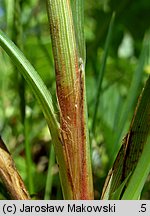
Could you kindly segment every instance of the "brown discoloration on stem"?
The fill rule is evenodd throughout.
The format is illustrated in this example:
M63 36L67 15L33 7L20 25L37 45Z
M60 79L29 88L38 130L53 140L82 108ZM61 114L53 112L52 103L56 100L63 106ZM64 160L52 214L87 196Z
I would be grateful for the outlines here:
M87 171L88 173L86 162L86 147L87 139L86 135L85 126L84 106L84 96L85 98L84 89L84 71L82 71L82 65L79 65L79 77L80 83L79 81L80 88L79 92L80 98L79 102L80 104L80 110L81 122L80 120L81 128L81 133L80 135L82 144L81 147L81 162L82 166L81 169L82 175L81 173L82 178L81 181L83 185L83 190L81 192L81 198L84 199L88 199L87 195L86 197L87 191L86 192L87 188Z
M78 54L73 21L72 17L72 13L70 5L70 1L62 0L55 1L49 0L49 8L48 12L49 16L50 26L55 66L57 93L58 100L60 113L60 130L61 138L63 145L64 155L66 163L67 172L68 180L68 185L70 185L72 191L72 195L71 199L93 199L93 194L88 191L93 191L93 185L91 184L92 180L88 180L92 178L92 176L89 167L88 160L90 164L89 152L87 150L88 141L86 128L85 107L84 108L85 97L84 80L83 76L84 71L81 70L81 63Z
M10 154L2 139L0 138L0 177L5 185L11 198L15 200L29 200L30 198L30 197L20 176L16 169L13 159L12 159Z
M62 137L65 144L65 146L68 162L70 172L68 172L69 180L72 186L72 188L74 192L75 199L81 199L81 194L78 194L80 190L79 188L82 182L83 188L84 189L85 188L82 177L83 176L85 171L83 168L84 147L83 145L85 136L82 129L83 123L82 117L81 115L83 111L82 98L81 92L80 89L80 77L79 70L76 66L77 70L76 72L78 76L77 79L72 88L68 91L68 88L63 88L63 92L64 94L62 95L61 91L58 91L59 105L60 103L61 111L61 116L60 114L61 120L60 118L62 133ZM81 173L78 176L77 173ZM59 98L59 94L60 92L60 96Z
M67 156L66 158L68 166L68 171L69 169L68 176L69 180L72 186L72 189L76 195L75 198L78 199L90 199L87 195L87 175L86 152L86 133L85 129L84 108L84 82L83 73L80 69L79 63L77 61L76 66L76 73L77 77L73 88L69 94L69 90L68 92L69 86L61 87L61 92L59 88L57 91L60 109L61 110L60 115L61 130L62 138L65 147L65 151ZM60 87L61 80L57 79L57 86ZM78 187L80 187L79 194L76 192ZM78 176L77 173L81 173ZM81 187L82 184L82 189Z

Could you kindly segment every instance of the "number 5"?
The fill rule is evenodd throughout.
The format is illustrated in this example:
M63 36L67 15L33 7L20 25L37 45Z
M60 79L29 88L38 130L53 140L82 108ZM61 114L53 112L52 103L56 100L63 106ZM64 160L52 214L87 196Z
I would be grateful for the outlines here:
M141 204L141 212L146 212L146 204Z

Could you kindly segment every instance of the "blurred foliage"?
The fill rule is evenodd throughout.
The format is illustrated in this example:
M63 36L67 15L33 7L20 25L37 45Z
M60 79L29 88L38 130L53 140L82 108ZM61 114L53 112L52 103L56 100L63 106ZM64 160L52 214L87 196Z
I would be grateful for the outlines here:
M86 52L86 77L87 97L89 116L89 129L91 129L98 76L101 63L101 59L104 51L104 46L109 24L113 11L116 11L116 16L111 45L109 51L104 80L103 80L100 104L98 111L95 134L91 134L91 142L95 195L95 199L99 199L104 181L111 163L110 158L114 142L114 134L117 133L118 124L122 109L128 94L128 90L131 84L132 78L137 66L142 47L142 43L145 33L150 27L149 11L150 7L150 0L140 0L136 1L130 0L99 0L95 1L91 0L85 0L85 26ZM19 92L22 88L19 84L18 74L12 63L4 51L0 47L0 133L12 154L17 167L28 188L28 178L26 169L25 150L24 146L25 142L24 130L24 126L19 105L21 100ZM47 15L45 1L25 0L27 1L19 0L21 10L20 23L18 28L22 28L22 35L20 38L20 42L23 47L23 51L25 55L36 69L52 93L54 101L56 104L55 79L53 60ZM31 147L32 161L31 165L34 185L33 199L43 199L45 187L51 141L49 133L44 118L38 105L31 91L25 86L25 103L26 116L28 127L28 140ZM0 28L4 30L15 43L17 35L14 26L16 9L14 11L15 0L0 0ZM57 165L55 164L53 168L53 185L51 195L51 199L62 199L62 195L60 185ZM138 91L138 96L147 76L150 60L148 56L143 75ZM135 106L135 104L124 124L123 136L126 134ZM143 198L150 199L150 188L148 179L143 190ZM7 197L5 189L2 189L0 199L3 199ZM57 105L55 105L56 110L57 115Z

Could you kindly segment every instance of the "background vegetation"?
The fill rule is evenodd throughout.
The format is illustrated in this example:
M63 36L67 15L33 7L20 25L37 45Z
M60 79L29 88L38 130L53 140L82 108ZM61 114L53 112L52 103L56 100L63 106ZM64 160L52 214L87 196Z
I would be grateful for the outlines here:
M142 54L143 41L145 33L149 30L150 24L149 14L150 4L149 0L125 0L121 1L115 0L87 0L85 3L85 32L87 53L86 56L86 80L90 135L95 195L95 199L99 200L104 181L111 166L121 143L121 140L127 133L139 94L150 71L150 58L148 54L145 63L139 65ZM52 178L51 179L52 187L49 195L51 199L62 199L62 194L59 179L57 166L53 158L54 154L50 147L49 143L51 142L47 126L40 108L33 95L4 51L0 49L0 133L5 141L16 163L16 165L30 192L36 199L43 199L45 196L45 188L46 184L49 154L51 153ZM28 0L24 1L20 0L21 11L16 7L14 11L15 4L15 0L0 0L0 28L4 30L9 36L23 51L25 55L36 69L51 92L55 102L56 101L55 88L56 90L53 59L45 1ZM102 94L101 94L95 122L93 122L95 109L96 93L98 85L98 77L102 61L108 28L113 10L116 14L106 67L104 78L102 84ZM150 187L148 178L142 193L142 198L146 199L150 199ZM1 199L6 198L5 188L0 186L1 194Z

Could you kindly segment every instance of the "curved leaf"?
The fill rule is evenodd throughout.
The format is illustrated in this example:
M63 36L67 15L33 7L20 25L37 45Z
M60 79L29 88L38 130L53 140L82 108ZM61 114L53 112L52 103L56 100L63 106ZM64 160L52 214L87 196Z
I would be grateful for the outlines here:
M13 62L22 74L32 90L40 104L51 133L52 139L54 144L54 148L56 153L56 156L59 167L60 175L60 179L63 185L64 185L63 189L63 193L66 194L66 199L69 199L71 196L71 190L68 189L68 178L66 164L63 148L62 141L61 141L59 124L57 120L54 112L54 108L52 103L52 99L50 94L48 90L40 77L28 60L27 60L23 54L11 40L7 37L5 33L0 30L0 43L1 47L5 50L10 57Z
M23 54L11 40L7 37L5 33L0 30L0 44L1 46L7 53L11 58L11 59L16 66L22 74L33 91L40 104L44 114L49 126L50 126L50 129L55 130L58 128L58 123L54 113L54 107L53 109L52 99L50 94L48 90L40 77L28 60L27 60Z

